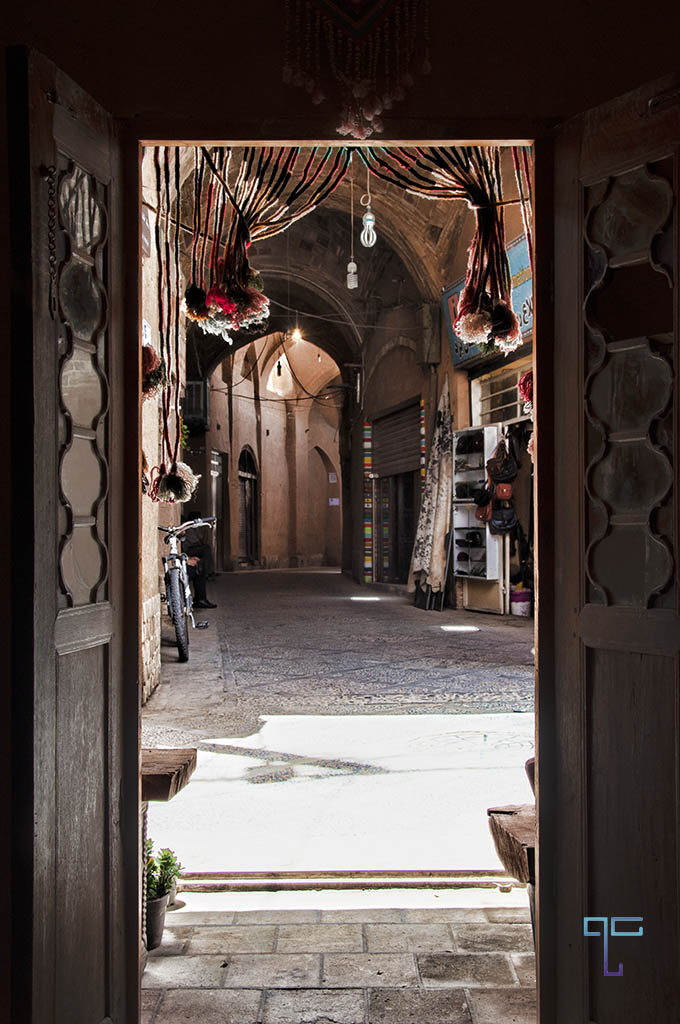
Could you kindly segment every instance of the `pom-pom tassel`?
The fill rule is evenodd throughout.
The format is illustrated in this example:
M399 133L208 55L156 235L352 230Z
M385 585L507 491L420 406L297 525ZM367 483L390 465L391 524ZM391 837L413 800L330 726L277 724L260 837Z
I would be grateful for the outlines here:
M194 493L200 479L200 475L195 475L188 465L178 461L166 473L163 466L153 485L151 493L154 500L166 503L179 503L189 501Z

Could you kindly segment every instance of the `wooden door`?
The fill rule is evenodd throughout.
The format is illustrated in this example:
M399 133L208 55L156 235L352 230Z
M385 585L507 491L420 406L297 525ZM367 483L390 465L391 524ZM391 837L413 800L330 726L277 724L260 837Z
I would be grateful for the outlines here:
M678 217L680 98L677 79L651 85L564 125L557 135L552 182L545 179L545 148L537 147L538 188L544 197L554 187L554 247L546 206L538 206L537 267L546 289L538 294L537 413L539 552L539 658L538 733L540 1021L544 1024L619 1024L624 1021L680 1021L680 761L680 629L678 585ZM604 973L604 931L639 931L643 934L608 938L608 974ZM549 288L551 249L554 254L554 345L551 337L552 303ZM584 917L608 918L587 927L602 937L584 935ZM612 924L612 917L640 917L643 922Z
M13 228L14 418L24 426L16 462L22 472L13 542L21 568L14 581L14 611L23 628L16 639L15 732L18 799L14 889L22 898L14 934L15 978L13 1021L97 1024L135 1022L138 1012L138 726L136 605L137 540L124 547L123 380L127 373L132 437L137 429L138 345L132 336L133 361L124 353L120 151L113 120L47 60L25 50L12 55L10 85L14 147L11 174ZM139 479L133 468L127 487L130 534L135 537Z

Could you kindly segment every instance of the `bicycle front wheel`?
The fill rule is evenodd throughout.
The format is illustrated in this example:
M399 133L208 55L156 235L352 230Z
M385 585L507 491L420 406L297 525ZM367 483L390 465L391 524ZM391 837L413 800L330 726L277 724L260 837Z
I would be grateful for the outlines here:
M179 567L175 567L168 570L165 579L170 612L175 631L180 662L188 662L189 654L189 642L185 604L185 594Z

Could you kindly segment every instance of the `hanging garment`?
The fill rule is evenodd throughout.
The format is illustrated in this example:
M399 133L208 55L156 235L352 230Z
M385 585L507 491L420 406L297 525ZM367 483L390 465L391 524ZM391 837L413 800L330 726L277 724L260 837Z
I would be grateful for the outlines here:
M417 584L424 589L428 585L434 593L441 592L445 584L447 553L446 539L451 527L452 484L453 466L451 415L448 381L446 377L439 403L436 424L429 458L408 582L408 592L414 592Z

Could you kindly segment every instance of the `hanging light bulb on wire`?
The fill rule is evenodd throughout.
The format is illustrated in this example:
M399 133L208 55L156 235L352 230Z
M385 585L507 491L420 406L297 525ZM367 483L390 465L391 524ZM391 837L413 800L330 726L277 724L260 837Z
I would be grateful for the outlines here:
M363 229L360 236L360 241L365 248L371 248L376 244L377 238L375 230L375 216L371 209L370 178L370 171L367 166L367 190L360 200L360 204L366 208L365 212L362 219L363 225Z
M350 229L351 247L350 260L347 266L347 287L349 290L356 289L358 285L357 265L354 259L354 171L352 159L350 155L350 167L351 171L350 182Z

